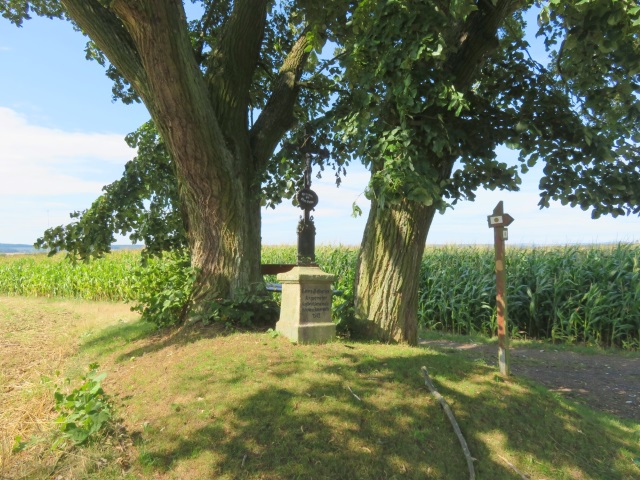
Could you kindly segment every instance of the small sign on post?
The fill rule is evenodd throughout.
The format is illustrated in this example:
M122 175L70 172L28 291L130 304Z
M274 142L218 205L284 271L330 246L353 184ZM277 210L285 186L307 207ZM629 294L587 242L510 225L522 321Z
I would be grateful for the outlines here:
M494 239L496 271L496 299L498 331L498 341L499 349L498 356L500 373L505 376L509 376L509 358L508 341L507 318L506 287L505 254L505 242L508 238L508 227L515 219L509 215L504 213L503 203L501 200L494 209L492 214L488 216L488 227L494 229Z

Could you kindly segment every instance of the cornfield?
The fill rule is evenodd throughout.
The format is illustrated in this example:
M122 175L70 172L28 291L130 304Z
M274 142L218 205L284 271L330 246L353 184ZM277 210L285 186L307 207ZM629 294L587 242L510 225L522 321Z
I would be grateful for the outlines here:
M545 338L568 343L577 342L636 349L640 346L640 245L619 245L615 246L576 246L537 248L508 248L506 257L508 318L512 335L530 338ZM426 253L422 263L419 320L426 328L439 329L460 333L478 333L490 335L496 332L494 254L491 248L456 247L430 248Z
M574 343L579 342L633 349L640 349L640 245L620 245L612 246L576 246L533 248L507 247L507 303L511 335L529 338L546 338L561 342ZM427 248L421 265L418 319L422 327L464 334L473 332L491 336L496 330L494 255L492 248L448 246ZM140 268L140 252L116 252L102 259L86 264L73 265L59 256L51 258L41 255L0 256L0 294L80 298L90 300L121 301L131 297L135 279L133 272ZM352 291L358 249L340 246L322 246L316 250L316 260L324 270L337 275L336 289L344 290L348 296ZM263 263L295 263L296 248L289 246L272 246L263 249Z
M640 245L619 244L599 246L572 246L528 248L508 246L506 259L508 319L512 336L524 338L544 338L567 343L585 343L633 349L640 349ZM445 246L427 248L421 264L418 319L422 327L464 334L477 333L490 336L497 332L495 296L495 263L493 247ZM320 247L316 253L316 260L325 270L338 276L336 288L347 291L352 289L357 249L344 247ZM289 263L295 261L295 247L267 247L263 253L263 263Z
M12 255L0 256L0 294L45 297L53 297L76 298L97 301L123 301L131 293L132 283L132 272L140 263L140 253L124 251L110 254L104 258L87 263L73 264L65 259L64 255L48 257L44 254Z

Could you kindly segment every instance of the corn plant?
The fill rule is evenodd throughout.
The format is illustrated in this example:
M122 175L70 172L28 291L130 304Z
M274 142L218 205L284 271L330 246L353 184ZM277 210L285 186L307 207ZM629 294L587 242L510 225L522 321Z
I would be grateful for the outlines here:
M125 299L130 293L133 284L131 274L133 270L139 262L140 254L136 252L118 252L88 263L73 264L65 260L63 255L48 257L44 255L25 255L0 257L0 294L51 297L78 298L88 300L97 300L120 301Z
M638 348L640 333L640 245L618 245L611 246L524 248L511 247L507 251L507 298L512 334L532 338L547 338L564 342L579 342L627 348ZM419 311L420 322L427 328L440 329L461 333L478 333L491 334L495 332L495 284L493 251L489 248L465 247L428 248L423 261Z
M560 342L580 342L634 349L640 348L640 244L610 246L579 246L524 248L509 246L506 259L508 316L512 335L530 338L546 338ZM476 333L492 335L496 332L494 253L491 247L469 247L447 246L426 249L421 267L418 318L423 327L461 333ZM138 281L145 278L145 267L140 267L140 252L118 252L87 264L72 265L60 256L49 258L43 255L11 256L0 257L0 294L82 298L89 300L121 300L144 296L152 298L158 283ZM316 249L316 261L324 270L338 276L333 288L344 292L344 297L334 297L334 311L337 321L353 316L353 285L358 249L340 246L321 246ZM294 246L263 247L262 263L296 263L296 250ZM174 270L162 266L170 257L148 263L149 273ZM265 280L277 281L274 275Z

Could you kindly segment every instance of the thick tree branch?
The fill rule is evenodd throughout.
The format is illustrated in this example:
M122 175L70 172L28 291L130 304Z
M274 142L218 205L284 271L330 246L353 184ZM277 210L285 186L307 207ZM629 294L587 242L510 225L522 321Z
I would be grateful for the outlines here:
M148 96L148 80L138 52L131 36L127 31L118 17L109 9L104 7L96 0L60 0L70 18L90 37L111 62L131 84L141 97Z
M524 4L524 0L499 0L494 7L491 1L481 2L477 11L473 12L465 23L459 36L459 50L447 63L448 68L455 77L455 85L458 90L465 90L470 87L475 78L476 70L490 53L498 47L497 31L507 17Z
M284 61L277 78L270 98L251 131L251 142L254 159L257 165L263 165L272 154L281 138L292 125L295 119L293 113L299 89L298 82L301 76L309 54L307 50L309 42L304 31L295 43Z
M222 29L219 41L209 57L208 65L210 90L217 106L218 118L222 119L232 117L246 122L246 112L250 102L249 89L257 65L266 22L268 0L236 0L232 13ZM243 127L233 121L231 128Z
M212 184L222 185L230 183L235 174L234 161L226 147L219 121L216 117L202 73L197 65L187 30L185 14L181 3L174 0L114 0L111 7L130 34L136 47L146 74L151 95L143 99L176 165L178 176L182 186L197 185L204 170L219 178ZM201 202L217 203L220 198L220 191L187 191L183 189L181 194L196 198ZM217 165L212 170L209 165Z

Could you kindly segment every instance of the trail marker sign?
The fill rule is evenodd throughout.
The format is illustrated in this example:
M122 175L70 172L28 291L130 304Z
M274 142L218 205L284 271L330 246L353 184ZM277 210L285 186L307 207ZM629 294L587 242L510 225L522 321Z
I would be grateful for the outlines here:
M507 214L503 214L499 215L488 215L488 223L490 228L499 227L506 227L513 223L514 219L511 215ZM499 205L503 203L501 201Z
M496 298L498 333L498 341L499 349L498 356L500 373L505 376L509 376L509 360L507 318L506 285L505 258L505 242L508 238L508 231L507 226L513 223L514 219L511 215L504 213L503 203L501 200L488 217L488 227L494 229L494 239L496 271Z

